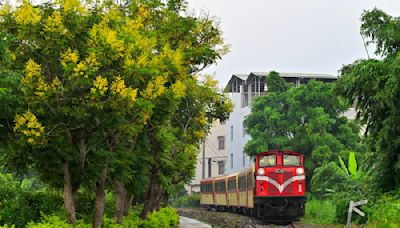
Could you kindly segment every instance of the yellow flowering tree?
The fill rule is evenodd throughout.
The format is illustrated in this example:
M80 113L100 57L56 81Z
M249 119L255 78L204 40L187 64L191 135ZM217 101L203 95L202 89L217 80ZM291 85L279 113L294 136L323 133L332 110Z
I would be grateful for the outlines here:
M84 3L77 0L62 0L35 6L26 0L16 7L2 5L0 11L0 30L13 39L7 50L14 55L10 69L23 72L19 88L27 105L14 117L14 131L20 142L31 147L25 155L44 181L56 187L63 188L65 209L70 223L77 221L75 197L82 185L96 194L94 227L101 227L102 221L106 180L116 183L118 195L116 217L119 224L130 195L146 194L146 201L157 194L156 201L150 201L143 215L156 208L161 199L159 195L165 193L173 182L180 183L189 180L191 172L165 162L166 158L177 155L191 167L195 161L194 151L200 139L213 119L226 119L229 107L221 104L226 99L217 93L215 89L197 82L193 74L216 61L227 49L222 41L220 32L208 18L183 16L186 9L184 0L163 1L159 0L133 1L122 7L109 1ZM160 176L147 176L156 161ZM188 112L190 116L184 128L178 124L180 118L187 118ZM201 89L209 91L207 96L202 95ZM153 191L153 187L162 190Z

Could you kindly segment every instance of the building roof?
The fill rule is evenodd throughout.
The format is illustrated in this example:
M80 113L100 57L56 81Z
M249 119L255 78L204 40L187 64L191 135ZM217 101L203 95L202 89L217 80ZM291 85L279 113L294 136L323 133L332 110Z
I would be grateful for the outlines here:
M300 78L311 78L330 79L337 79L337 77L336 75L328 74L310 73L294 73L278 72L281 77L285 77ZM266 76L270 73L268 72L251 72L251 74L249 75L256 76Z
M224 91L229 92L231 92L231 88L232 84L235 80L246 81L247 81L247 80L250 75L248 74L233 74L231 78L225 88Z
M262 77L262 78L266 77L269 73L270 72L252 72L249 74L233 74L231 78L226 86L224 91L228 92L232 92L232 83L237 80L241 82L245 81L245 85L246 83L251 81L256 77ZM294 73L278 72L281 77L284 78L297 78L318 79L329 79L336 80L337 76L336 75L328 74L306 73Z

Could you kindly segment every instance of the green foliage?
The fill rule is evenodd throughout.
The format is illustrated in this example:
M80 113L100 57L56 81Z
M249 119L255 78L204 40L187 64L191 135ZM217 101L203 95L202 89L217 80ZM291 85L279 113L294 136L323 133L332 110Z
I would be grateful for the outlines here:
M40 219L41 213L48 214L58 213L63 215L62 208L63 202L62 197L58 192L43 188L37 189L32 188L34 185L34 181L25 179L21 181L17 180L10 174L0 174L0 224L13 224L19 227L23 227L30 221L36 221ZM31 182L28 187L27 182Z
M347 186L351 184L349 180L348 175L334 162L330 162L319 167L315 169L311 184L311 190L316 197L321 198L326 198L334 194L343 190Z
M175 207L182 208L192 207L196 208L200 207L200 196L199 194L195 194L193 195L185 195L180 197L175 200L174 201L172 205Z
M380 185L376 187L385 191L390 191L400 186L400 182L398 177L400 174L400 162L398 158L400 153L400 140L399 142L400 129L399 125L400 119L398 112L400 108L400 103L398 99L400 92L399 64L400 58L400 34L399 30L400 22L400 18L391 16L378 9L374 9L369 11L365 11L362 16L361 34L370 40L368 43L376 44L376 54L381 55L382 59L369 59L357 60L353 63L345 66L341 69L341 76L337 83L336 93L344 97L350 103L356 103L357 117L362 124L366 126L366 140L372 151L369 164L374 170L373 174L376 181Z
M354 152L350 152L349 156L348 165L348 170L350 174L352 179L356 179L358 178L357 169L357 164L355 154Z
M340 156L338 154L338 158L340 166L344 172L348 175L349 175L348 169L347 168L344 163L344 162Z
M113 187L115 182L121 182L130 194L142 197L151 185L158 189L157 197L150 195L144 200L155 200L150 209L154 210L160 203L161 195L167 198L176 186L189 182L193 175L199 139L203 139L214 120L227 120L231 106L229 101L216 87L216 81L207 76L203 83L193 75L216 61L228 50L215 23L208 17L188 16L184 0L164 1L159 0L143 1L129 1L122 7L111 0L98 2L66 0L33 5L28 1L23 1L20 6L10 7L6 4L0 6L0 52L1 56L0 83L0 106L9 101L11 96L1 96L6 93L20 95L21 105L6 106L8 115L0 118L0 140L4 143L3 135L16 138L11 143L15 150L7 150L5 155L7 166L22 173L27 166L35 170L40 179L55 188L67 187L65 193L72 195L69 189L79 192L82 187L87 191L103 192L102 186ZM84 203L82 212L78 211L78 216L87 217L91 203ZM6 76L13 80L12 87L3 81L3 73L7 71ZM74 212L70 206L67 210L72 221Z
M305 217L302 220L307 224L334 224L335 221L336 211L335 203L329 200L322 200L312 199L307 201L305 209L306 209L305 213Z
M290 84L280 77L278 72L272 71L271 71L266 78L266 80L268 87L268 92L285 92L290 88Z
M170 207L166 207L168 208L161 208L159 212L155 211L149 214L148 215L146 219L140 227L147 228L151 228L160 227L164 228L173 227L177 227L177 226L179 222L179 217L174 209Z
M347 189L344 191L336 193L332 199L335 203L336 205L336 215L335 222L341 224L345 224L347 220L349 204L351 200L354 202L365 199L369 198L360 191L352 191ZM365 224L368 218L366 217L362 217L355 213L353 213L352 218L352 223L357 224Z
M306 166L308 175L311 175L316 167L326 164L336 159L337 155L344 150L361 150L359 134L359 128L356 123L350 123L342 114L349 106L333 95L333 90L336 84L319 82L312 80L307 84L296 87L292 87L287 90L276 90L280 92L269 92L265 95L257 98L252 104L252 110L245 120L245 124L252 138L245 146L246 153L253 156L264 150L271 150L275 149L284 150L292 150L302 152L306 157Z
M385 227L392 228L400 226L400 219L399 215L400 207L400 199L399 192L394 192L392 193L387 193L373 199L369 203L363 207L368 215L368 224L372 226L379 227Z
M106 228L154 228L163 227L161 228L177 227L179 222L179 217L175 210L169 206L165 208L161 208L159 211L155 211L149 214L145 220L140 219L139 214L140 208L130 211L128 216L124 219L122 225L116 224L114 219L107 217L103 218L103 227ZM55 215L49 216L43 215L42 219L38 222L29 222L26 227L29 228L53 228L51 227L69 228L73 227L70 223L69 225L66 220L60 217ZM74 227L80 228L87 228L92 227L92 225L84 222L83 220L79 220Z

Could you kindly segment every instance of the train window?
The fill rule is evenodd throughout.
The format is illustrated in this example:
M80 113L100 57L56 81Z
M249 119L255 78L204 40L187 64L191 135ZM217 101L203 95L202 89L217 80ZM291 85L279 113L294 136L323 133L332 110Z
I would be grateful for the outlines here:
M244 191L246 188L246 181L245 176L241 176L238 181L239 189L240 191Z
M253 178L252 172L249 172L247 175L247 183L248 189L251 189L252 188Z
M215 191L218 192L225 192L226 190L225 181L221 181L223 182L216 182L215 185Z
M232 180L228 180L228 191L232 192L230 191L236 191L236 179L230 179Z
M210 183L206 183L208 184L201 184L201 192L203 193L207 193L212 192L212 184Z
M283 165L286 166L300 166L300 156L295 155L291 155L285 154L283 156Z
M276 155L267 155L259 157L259 166L261 167L276 166Z

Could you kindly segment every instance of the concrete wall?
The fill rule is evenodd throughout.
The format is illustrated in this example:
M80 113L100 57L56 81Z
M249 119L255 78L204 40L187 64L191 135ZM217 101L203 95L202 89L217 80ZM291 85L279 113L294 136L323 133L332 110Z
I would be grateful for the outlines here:
M250 106L242 107L242 103L241 99L243 97L241 93L230 93L230 97L234 105L234 109L230 116L229 120L226 122L227 142L227 162L226 166L227 170L227 175L241 170L254 164L248 155L243 156L245 143L250 140L250 136L246 133L244 135L243 122L245 118L250 112ZM233 139L232 136L232 129L233 131Z
M220 176L223 174L219 174L219 167L218 162L224 162L225 166L224 173L226 173L226 159L227 141L228 139L226 135L226 124L220 124L219 122L215 122L212 127L209 134L208 134L204 144L205 144L205 178L209 178L209 167L211 167L211 177ZM203 143L201 143L198 154L197 158L196 171L195 176L192 181L190 185L186 186L187 191L191 194L191 193L200 191L200 180L203 179ZM218 136L222 136L225 137L225 142L224 149L219 149L219 143ZM208 162L211 161L211 163ZM211 166L208 165L211 164Z

